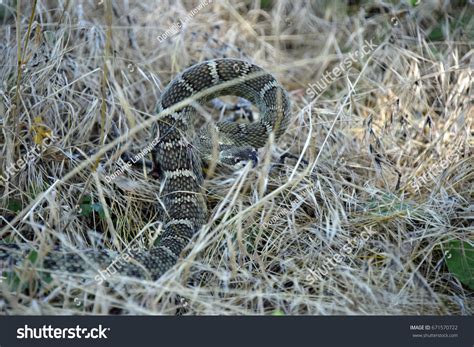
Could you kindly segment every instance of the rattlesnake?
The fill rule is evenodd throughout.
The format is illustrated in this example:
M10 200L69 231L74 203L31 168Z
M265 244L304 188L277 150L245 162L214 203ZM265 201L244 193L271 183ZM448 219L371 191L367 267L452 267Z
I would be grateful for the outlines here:
M120 266L120 273L133 277L157 279L177 262L179 256L192 237L206 222L207 216L205 199L201 191L203 179L203 163L217 159L218 165L231 166L256 160L256 149L265 146L272 132L276 140L285 132L290 116L290 101L287 93L274 77L259 67L246 61L226 58L206 61L190 67L173 79L163 92L157 104L157 112L163 115L154 125L151 138L160 138L153 155L156 170L159 174L161 181L160 194L165 209L164 230L159 244L147 251L133 250L127 263ZM247 99L256 105L260 113L260 121L246 124L224 121L206 127L195 133L193 123L201 103L223 95L235 95ZM80 254L52 251L44 257L43 265L45 269L63 271L71 273L83 273L93 265L96 270L107 267L114 262L114 255L108 251L89 250ZM7 252L0 247L0 260L8 256ZM214 159L213 153L218 153L218 157ZM184 102L184 107L175 107Z

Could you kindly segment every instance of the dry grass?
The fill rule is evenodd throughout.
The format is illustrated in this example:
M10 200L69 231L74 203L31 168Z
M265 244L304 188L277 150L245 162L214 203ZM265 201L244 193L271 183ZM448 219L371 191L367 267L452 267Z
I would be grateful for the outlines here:
M0 311L9 314L473 314L474 306L473 292L449 273L444 257L447 241L457 239L473 243L473 157L472 148L473 18L474 6L466 2L421 1L421 5L345 5L341 2L277 1L252 1L215 1L202 9L171 39L160 42L156 38L200 4L195 1L116 1L111 8L107 1L38 1L34 15L29 1L16 8L17 19L3 15L0 37L0 101L0 172L26 154L45 136L55 135L55 142L1 187L1 239L35 249L39 259L55 245L80 254L84 248L109 248L121 252L134 237L139 245L147 248L156 240L159 221L158 182L147 176L147 167L134 167L110 183L105 178L119 168L122 152L137 154L148 145L149 125L159 93L174 75L195 62L226 56L248 59L270 70L291 93L294 117L282 141L260 151L262 160L256 169L246 168L232 175L217 174L206 182L210 221L182 256L182 261L156 283L113 275L105 285L97 285L94 272L75 277L57 273L48 275L27 261L0 284ZM309 83L316 83L366 41L371 39L377 47L354 63L313 100L306 91ZM337 254L348 254L320 280L313 274ZM287 160L283 166L273 165L283 153L290 153L308 161ZM86 198L97 212L75 209ZM366 241L361 238L363 230L371 233ZM441 27L443 39L435 37ZM22 65L16 64L20 52Z

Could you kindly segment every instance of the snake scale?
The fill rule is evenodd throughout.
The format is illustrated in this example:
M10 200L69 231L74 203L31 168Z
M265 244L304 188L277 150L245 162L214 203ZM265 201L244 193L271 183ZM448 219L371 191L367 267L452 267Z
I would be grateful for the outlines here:
M165 208L164 229L159 244L146 251L132 250L129 261L120 267L120 273L129 276L156 280L176 263L182 251L196 232L206 223L207 217L206 202L202 192L203 172L203 164L213 160L224 166L234 167L240 164L256 160L256 149L265 146L272 132L276 140L283 134L288 125L290 117L290 101L286 91L273 76L258 66L242 60L225 58L206 61L189 67L171 81L162 93L157 105L157 113L164 115L153 125L152 134L153 138L160 137L153 154L154 163L160 176L160 195ZM256 122L243 124L227 121L222 121L204 127L199 131L194 130L194 123L201 104L214 98L226 95L234 95L247 99L259 109L260 117ZM105 250L89 250L79 254L56 251L52 251L44 256L43 265L45 269L63 271L71 273L82 273L92 268L96 270L107 267L115 260L112 252Z

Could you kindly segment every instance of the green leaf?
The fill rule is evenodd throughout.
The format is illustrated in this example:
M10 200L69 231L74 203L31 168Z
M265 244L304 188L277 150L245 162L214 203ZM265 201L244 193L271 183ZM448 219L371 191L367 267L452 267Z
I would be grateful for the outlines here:
M29 253L28 258L32 264L35 264L38 257L38 255L37 251L33 250Z
M260 4L262 9L271 9L272 7L272 0L261 0Z
M45 283L50 284L53 280L53 278L52 278L50 273L42 272L41 274L41 278Z
M87 217L93 212L97 212L99 215L100 219L105 219L105 214L103 206L99 203L95 203L91 204L92 200L90 196L85 196L82 200L80 206L81 211L80 214Z
M81 215L86 217L90 215L91 214L93 210L91 205L89 204L81 204L80 207L81 211L80 213Z
M283 311L280 309L276 309L272 312L272 316L283 316L285 315Z
M20 200L13 199L8 202L8 207L7 205L8 210L9 210L16 213L20 212L22 209L22 205Z
M432 41L443 41L444 39L444 35L443 30L441 25L439 25L432 30L428 36L428 38Z
M23 292L23 291L26 287L26 285L24 283L22 287L21 284L21 280L18 275L14 272L8 272L7 274L6 272L8 286L11 291L19 292Z
M91 207L92 209L99 214L100 219L105 219L105 213L103 208L101 204L99 203L95 203L91 205Z
M448 251L444 254L446 254L446 261L449 271L462 283L474 290L474 247L466 242L462 242L458 240L453 240L448 243Z
M81 201L82 204L90 204L92 200L90 196L86 195L88 196L84 196Z

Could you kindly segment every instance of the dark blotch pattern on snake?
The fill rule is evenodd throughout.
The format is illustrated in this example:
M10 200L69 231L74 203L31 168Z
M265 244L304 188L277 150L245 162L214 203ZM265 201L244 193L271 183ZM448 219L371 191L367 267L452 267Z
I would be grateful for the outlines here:
M255 159L255 149L265 146L272 132L277 140L287 128L290 116L290 103L287 93L272 76L259 67L245 61L234 59L216 59L197 64L187 69L172 80L162 94L157 106L157 112L164 115L154 124L152 138L160 137L153 160L158 166L161 183L160 194L165 210L163 235L158 245L147 251L132 250L130 260L120 266L120 274L141 278L157 279L177 262L181 252L193 236L208 221L205 199L201 190L203 178L203 162L213 160L222 165L232 167L239 163ZM225 95L233 95L243 97L256 105L260 113L259 121L247 124L240 124L233 122L220 122L207 126L196 133L193 124L200 104L213 98ZM108 268L118 257L108 250L88 250L80 254L53 251L45 256L43 264L45 269L77 273ZM0 259L9 255L0 247ZM184 102L182 107L175 106ZM218 153L217 159L213 154Z

